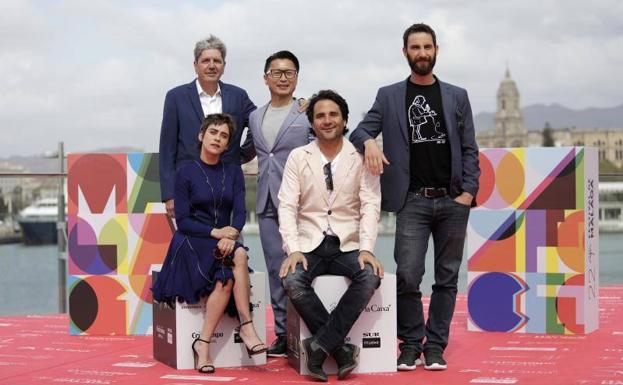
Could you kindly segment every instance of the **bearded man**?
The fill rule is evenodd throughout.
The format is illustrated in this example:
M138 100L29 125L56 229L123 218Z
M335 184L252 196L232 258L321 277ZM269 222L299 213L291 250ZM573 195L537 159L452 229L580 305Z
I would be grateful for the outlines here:
M435 32L430 26L420 23L407 28L403 36L403 53L411 69L411 74L407 79L379 89L374 104L349 138L365 158L365 166L371 174L381 174L382 210L397 213L394 256L397 264L397 306L398 336L401 341L397 370L414 370L421 362L420 356L424 352L426 370L443 370L447 368L443 353L448 343L449 331L456 300L458 273L461 262L470 207L474 206L480 172L471 108L467 92L463 89L439 80L433 73L438 51ZM434 280L427 321L424 320L420 286L424 272L427 247L431 234L434 242ZM381 132L383 137L383 150L374 140Z

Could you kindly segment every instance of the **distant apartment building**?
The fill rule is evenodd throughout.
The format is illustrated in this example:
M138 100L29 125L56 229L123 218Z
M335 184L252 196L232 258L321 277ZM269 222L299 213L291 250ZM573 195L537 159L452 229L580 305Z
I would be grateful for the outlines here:
M2 177L0 180L0 193L4 195L11 194L17 190L21 190L22 182L19 178L11 177ZM9 163L9 162L4 161L0 163L0 171L8 173L20 173L24 171L24 168L21 166Z
M16 214L22 209L38 199L47 198L54 198L58 196L59 188L59 182L57 178L36 178L8 176L2 176L0 179L0 196L9 213ZM6 161L0 161L0 172L7 174L21 174L28 171L24 166Z
M487 130L477 132L476 137L480 148L503 147L526 147L541 146L543 142L543 135L541 131L528 131L523 124L523 117L520 105L520 93L507 68L504 78L501 82L497 92L497 106L494 121L494 127ZM564 128L553 128L552 135L555 146L584 146L595 147L599 149L599 160L609 160L618 167L623 167L623 129L606 129Z
M3 219L6 213L14 214L22 208L28 200L28 188L31 184L31 181L14 177L0 177L0 196L2 199L3 209L8 211L0 213L0 219ZM4 161L0 163L0 172L9 173L20 173L24 171L24 167Z

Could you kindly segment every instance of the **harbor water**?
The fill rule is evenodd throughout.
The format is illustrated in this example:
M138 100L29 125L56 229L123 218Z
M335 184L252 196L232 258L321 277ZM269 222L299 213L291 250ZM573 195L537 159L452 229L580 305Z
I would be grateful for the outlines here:
M31 246L20 244L0 244L0 316L34 314L49 314L58 313L58 274L57 245ZM601 233L600 238L600 286L623 283L623 233ZM378 237L375 253L382 262L387 272L396 272L393 257L394 235L385 234ZM258 234L245 234L245 242L249 247L250 266L257 271L266 271ZM426 270L422 288L425 295L430 294L432 282L432 243L428 250ZM464 293L466 289L466 264L464 260L459 279L459 291Z

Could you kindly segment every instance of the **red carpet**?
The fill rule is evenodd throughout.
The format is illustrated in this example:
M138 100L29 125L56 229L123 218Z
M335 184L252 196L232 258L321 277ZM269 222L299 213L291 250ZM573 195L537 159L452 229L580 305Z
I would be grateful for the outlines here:
M374 384L391 380L392 385L411 384L424 385L467 384L538 384L623 385L623 286L612 286L601 289L599 330L587 336L480 333L466 331L466 297L460 295L452 327L451 340L445 355L450 368L442 372L428 372L420 368L413 372L381 373L373 375L353 375L340 383L345 385ZM217 369L216 375L201 375L191 370L177 371L153 360L151 337L111 337L101 336L85 337L69 336L66 315L44 316L0 317L0 385L56 384L139 385L192 385L222 382L253 384L298 384L314 382L300 376L281 359L270 359L267 366L237 369ZM339 382L332 375L329 382Z

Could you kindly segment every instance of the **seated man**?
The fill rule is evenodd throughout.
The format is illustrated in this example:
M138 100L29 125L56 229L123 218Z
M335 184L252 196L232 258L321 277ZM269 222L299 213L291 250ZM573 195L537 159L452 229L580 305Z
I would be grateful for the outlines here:
M304 354L306 367L312 377L327 382L327 376L322 367L327 356L332 354L338 365L338 379L343 379L358 365L359 347L344 343L344 339L379 285L383 274L383 266L372 254L376 241L381 199L379 177L371 175L365 170L362 157L344 136L348 115L348 105L341 96L331 90L323 90L311 99L307 112L316 140L291 152L286 163L279 195L279 228L288 257L283 261L280 271L286 293L313 335L301 342L301 350ZM352 282L334 310L329 314L311 287L313 279L323 273L349 277Z

